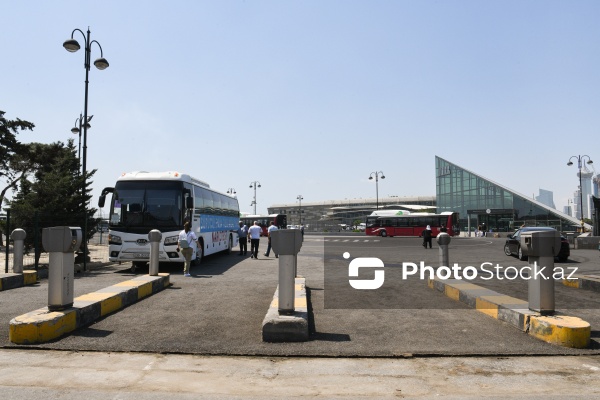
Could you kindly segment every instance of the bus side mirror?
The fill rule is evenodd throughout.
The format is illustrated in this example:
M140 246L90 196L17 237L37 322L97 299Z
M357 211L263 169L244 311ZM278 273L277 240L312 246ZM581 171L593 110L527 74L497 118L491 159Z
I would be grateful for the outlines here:
M193 209L194 207L193 198L191 197L186 197L186 202L185 204L187 209Z
M106 195L108 193L115 193L114 188L112 187L107 187L102 190L102 191L98 201L98 205L100 208L104 207L105 203Z

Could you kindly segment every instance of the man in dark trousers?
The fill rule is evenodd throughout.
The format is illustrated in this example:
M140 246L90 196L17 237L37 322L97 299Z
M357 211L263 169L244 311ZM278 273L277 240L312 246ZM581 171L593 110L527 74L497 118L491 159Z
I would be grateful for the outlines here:
M432 233L430 225L427 225L426 229L422 231L421 237L422 235L423 239L423 247L426 248L428 244L430 249L431 247L432 249Z
M240 251L239 255L241 256L247 254L247 243L248 227L241 221L239 221L239 228L237 231L239 239Z
M251 258L257 259L258 257L258 251L260 239L260 235L263 229L259 226L258 221L254 221L254 224L250 227L248 231L248 235L250 236L251 244Z

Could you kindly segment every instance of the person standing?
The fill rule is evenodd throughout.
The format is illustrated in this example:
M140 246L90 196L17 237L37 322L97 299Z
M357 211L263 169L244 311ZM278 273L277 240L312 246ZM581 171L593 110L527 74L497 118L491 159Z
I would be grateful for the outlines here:
M430 249L431 247L432 249L432 233L430 225L427 225L426 229L422 231L421 237L422 235L423 239L423 247L426 248L428 244Z
M268 244L266 252L265 251L264 256L269 257L270 252L271 248L271 233L278 230L278 227L276 226L274 221L271 221L270 225L268 229ZM279 255L275 254L275 257L278 258L278 256Z
M201 247L195 234L190 228L190 223L185 221L184 228L179 235L177 251L181 251L181 253L184 258L184 276L187 277L191 276L190 273L191 258L193 253L192 243L196 243L198 247L199 251L201 251L200 247Z
M251 243L251 258L253 258L257 259L258 257L258 251L260 239L260 235L263 229L259 226L258 221L254 221L254 224L248 229L248 233L250 237Z
M237 232L239 239L240 252L239 254L240 256L248 254L247 253L247 245L248 227L241 221L239 221L239 228Z

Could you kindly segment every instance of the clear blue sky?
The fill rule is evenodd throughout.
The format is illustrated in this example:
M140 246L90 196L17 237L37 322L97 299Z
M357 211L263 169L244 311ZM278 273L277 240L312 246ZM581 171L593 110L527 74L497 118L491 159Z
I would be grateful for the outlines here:
M102 72L92 67L89 88L89 115L94 115L88 135L88 168L98 169L94 182L94 205L103 186L112 186L121 172L178 170L206 181L218 190L236 189L242 211L251 211L252 181L261 181L257 196L259 213L274 203L293 203L301 193L305 202L375 197L375 183L367 178L372 171L384 171L386 178L379 184L379 196L435 195L435 154L526 195L538 194L538 188L552 190L559 211L577 187L576 168L565 165L571 155L589 154L600 168L600 1L338 1L60 1L0 0L3 17L1 30L0 107L9 119L20 118L36 123L34 132L19 135L22 142L66 141L84 103L84 52L69 53L61 46L75 28L91 31L91 37L99 42L110 67ZM101 56L98 46L92 46L92 60ZM82 44L84 38L77 32L74 37Z

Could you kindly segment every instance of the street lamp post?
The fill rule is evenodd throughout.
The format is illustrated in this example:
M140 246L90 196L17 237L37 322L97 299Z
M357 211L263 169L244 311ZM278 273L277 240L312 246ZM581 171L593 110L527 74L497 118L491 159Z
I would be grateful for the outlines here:
M577 156L571 156L567 164L569 166L573 165L572 159L577 159L578 163L579 186L580 204L581 229L581 233L584 233L584 225L583 202L583 198L582 175L582 162L587 158L586 164L591 165L593 162L588 155L579 155Z
M257 187L260 188L261 186L260 182L256 181L252 181L254 182L251 182L249 187L252 188L254 188L254 194L253 201L251 205L252 206L253 204L254 208L254 215L256 215L256 203L257 205L256 198L256 193Z
M296 199L299 201L299 213L300 217L299 218L299 225L302 226L302 209L301 202L303 199L302 195L298 195Z
M83 116L81 113L79 118L75 120L75 124L71 131L74 134L78 134L79 139L78 142L78 158L80 165L80 169L81 167L81 140L82 128ZM92 120L93 116L92 114L87 120L86 127L84 128L88 129L92 126L88 123Z
M86 172L87 137L88 117L88 96L89 76L91 56L91 44L96 43L100 49L101 53L101 57L95 60L94 64L99 70L103 70L109 67L109 63L103 56L103 52L100 43L95 40L91 40L91 34L88 26L87 34L79 29L72 30L71 38L67 40L63 43L63 47L70 52L77 52L80 48L80 44L72 37L77 30L83 35L85 42L84 62L85 74L85 91L84 102L83 127L83 146L82 169L82 176L83 180L82 187L82 200L84 211L84 221L82 233L83 257L83 270L86 271L87 245L87 203L85 199L86 183Z
M381 179L385 179L385 177L382 171L375 171L377 172L372 172L369 177L369 180L372 180L374 175L376 182L376 209L378 209L378 183L379 177L380 175Z

